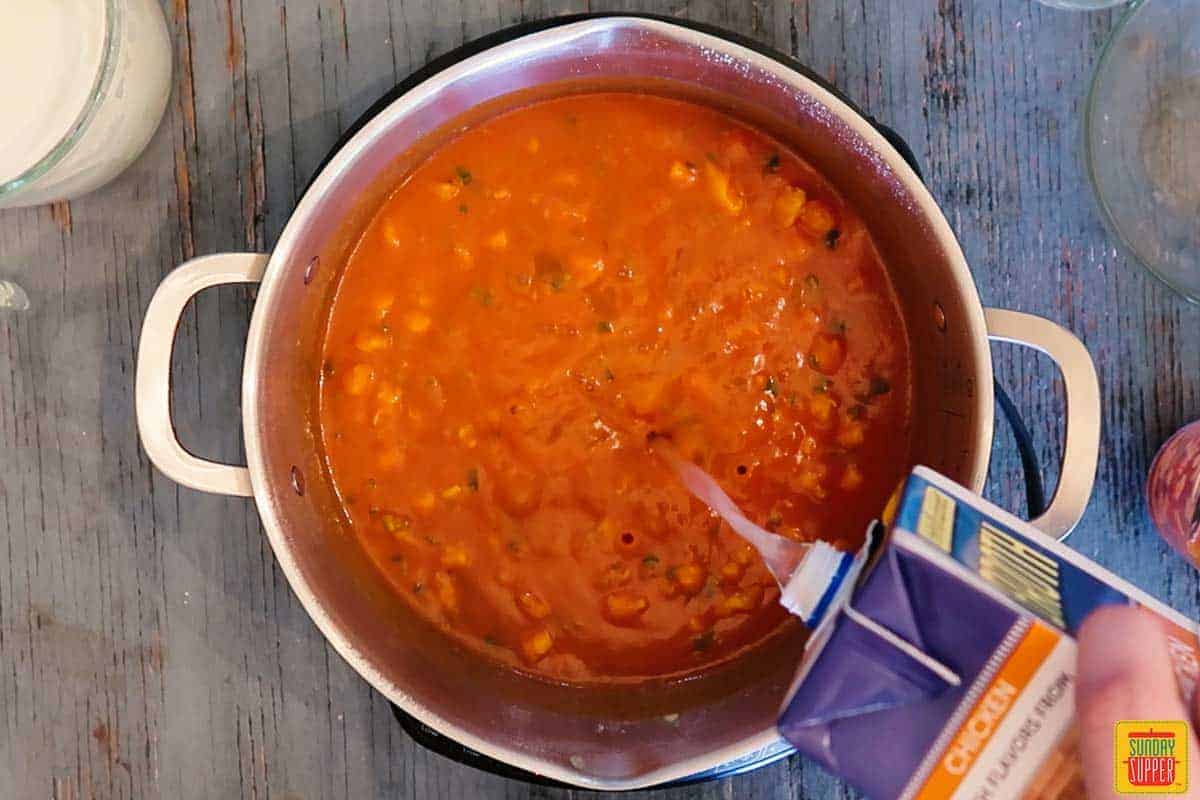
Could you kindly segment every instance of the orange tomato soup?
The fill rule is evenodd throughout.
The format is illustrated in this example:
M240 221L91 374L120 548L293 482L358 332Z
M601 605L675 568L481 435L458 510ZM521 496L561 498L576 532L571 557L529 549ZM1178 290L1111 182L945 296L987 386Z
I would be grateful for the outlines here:
M464 132L416 168L384 203L346 263L329 316L323 355L319 417L327 467L354 532L382 573L415 610L467 646L501 662L555 680L587 682L678 675L706 668L760 642L785 622L776 587L758 556L688 492L646 444L651 431L663 435L715 477L751 518L787 537L855 544L909 465L910 381L907 337L893 290L862 221L821 175L776 141L710 108L650 95L611 93L572 96L527 106Z

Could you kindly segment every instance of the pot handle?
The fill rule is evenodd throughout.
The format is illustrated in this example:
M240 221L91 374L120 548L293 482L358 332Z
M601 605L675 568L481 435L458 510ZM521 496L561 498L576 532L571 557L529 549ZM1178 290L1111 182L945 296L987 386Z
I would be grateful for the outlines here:
M1099 382L1093 362L1083 343L1065 328L1045 318L1016 311L989 308L984 310L989 339L1030 347L1050 357L1061 372L1066 394L1065 438L1058 485L1047 509L1030 523L1046 534L1060 540L1065 539L1083 516L1093 488L1099 455L1101 418Z
M206 492L235 496L253 496L248 468L205 460L191 454L179 442L171 417L170 398L170 372L175 333L184 309L191 298L204 289L223 284L260 282L270 257L264 254L228 253L194 258L172 271L157 288L146 311L138 347L135 388L135 404L138 430L143 447L153 464L169 478L180 484Z

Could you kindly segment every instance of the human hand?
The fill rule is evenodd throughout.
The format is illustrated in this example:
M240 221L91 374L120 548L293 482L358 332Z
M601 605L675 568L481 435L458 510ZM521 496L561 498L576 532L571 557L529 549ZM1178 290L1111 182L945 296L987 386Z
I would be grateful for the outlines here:
M1090 800L1128 799L1130 795L1116 793L1114 785L1114 723L1123 720L1186 720L1189 724L1188 752L1193 763L1199 763L1194 710L1187 708L1180 696L1165 637L1159 624L1150 613L1128 606L1106 606L1094 612L1085 621L1078 634L1078 665L1076 699L1076 712L1080 729L1082 766ZM1169 797L1200 799L1200 790L1193 775L1186 793Z

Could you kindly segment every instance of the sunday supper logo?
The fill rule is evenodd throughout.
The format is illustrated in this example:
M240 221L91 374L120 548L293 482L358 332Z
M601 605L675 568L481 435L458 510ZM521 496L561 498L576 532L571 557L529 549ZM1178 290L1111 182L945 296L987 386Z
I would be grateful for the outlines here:
M1188 726L1185 721L1120 721L1115 724L1114 767L1114 785L1117 792L1123 794L1179 794L1185 792L1188 786L1187 759Z

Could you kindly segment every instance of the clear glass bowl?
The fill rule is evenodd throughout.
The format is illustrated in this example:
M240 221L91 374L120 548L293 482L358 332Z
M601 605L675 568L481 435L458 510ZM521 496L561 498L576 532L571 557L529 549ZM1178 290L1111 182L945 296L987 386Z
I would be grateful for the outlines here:
M1189 300L1200 303L1200 3L1195 0L1142 0L1135 2L1118 25L1100 57L1086 101L1084 123L1084 150L1090 179L1105 225L1124 250L1158 278Z

